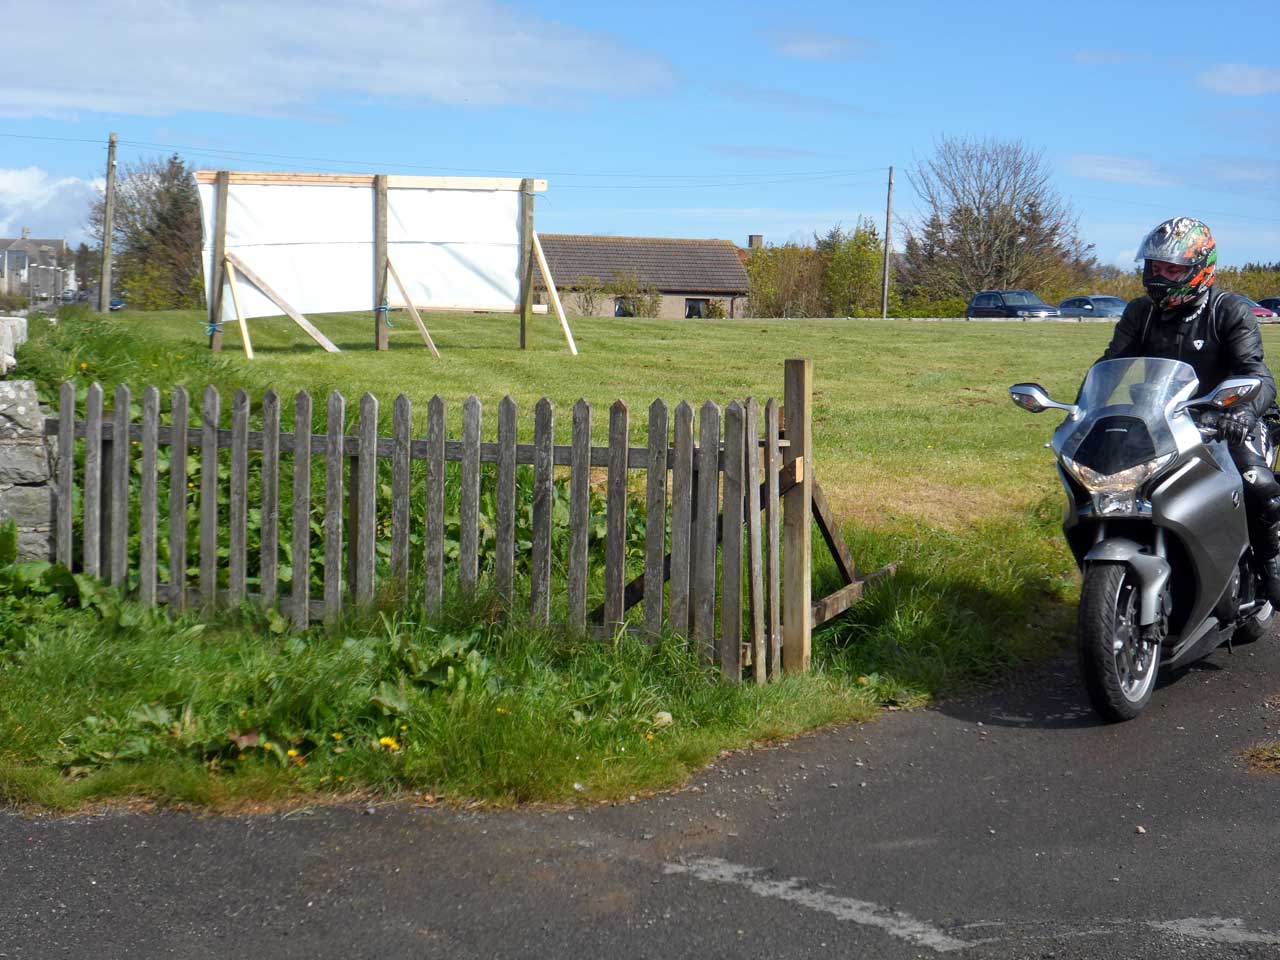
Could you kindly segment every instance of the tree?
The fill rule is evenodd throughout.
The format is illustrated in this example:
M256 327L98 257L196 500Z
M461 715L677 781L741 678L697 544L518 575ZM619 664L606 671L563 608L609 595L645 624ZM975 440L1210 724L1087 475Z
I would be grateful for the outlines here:
M826 313L823 291L825 256L814 247L788 243L781 246L769 245L752 249L745 266L749 285L748 304L751 315L759 317L818 317Z
M84 290L97 281L100 263L100 254L96 257L85 242L81 242L74 252L73 262L77 283L80 289Z
M858 226L851 232L842 231L838 224L825 238L815 238L817 249L826 255L823 289L828 316L879 316L882 282L883 246L875 225L870 218L859 218Z
M1052 188L1042 154L1018 142L946 138L936 145L935 154L907 174L926 209L921 223L906 225L904 250L899 277L909 302L963 300L979 289L1064 288L1088 274L1094 263L1091 246L1080 241L1075 215Z
M166 159L154 158L125 166L117 176L113 236L113 256L118 264L119 289L128 290L130 305L142 309L173 309L199 306L203 295L203 271L201 261L202 232L198 196L193 176L180 156L175 153ZM101 235L104 213L104 200L100 197L90 212L90 225Z

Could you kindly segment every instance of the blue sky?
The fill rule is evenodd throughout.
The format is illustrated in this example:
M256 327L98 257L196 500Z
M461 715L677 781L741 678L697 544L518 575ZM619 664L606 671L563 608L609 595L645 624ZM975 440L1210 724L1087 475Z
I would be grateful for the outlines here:
M887 168L895 166L895 216L910 218L919 208L907 174L943 136L1015 139L1040 152L1102 262L1128 264L1143 232L1165 217L1189 213L1211 224L1225 263L1280 259L1280 66L1273 43L1280 16L1273 0L1224 3L900 3L616 2L453 0L167 0L162 4L122 0L59 4L57 42L5 44L6 80L0 99L0 236L30 225L35 234L82 239L88 198L102 175L108 131L120 133L122 162L178 150L197 167L534 176L551 181L536 210L539 231L728 238L744 245L749 232L783 243L868 215L883 224ZM19 0L0 0L0 23L20 23L39 9Z

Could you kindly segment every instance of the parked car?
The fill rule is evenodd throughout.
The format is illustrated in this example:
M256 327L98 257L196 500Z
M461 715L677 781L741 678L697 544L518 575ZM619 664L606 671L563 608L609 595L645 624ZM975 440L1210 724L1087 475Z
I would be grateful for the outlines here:
M1280 316L1280 297L1267 297L1256 301L1259 305L1271 310Z
M125 308L127 304L120 296L112 296L109 302L109 309L112 311L120 310Z
M1091 295L1066 299L1059 306L1062 317L1091 318L1119 318L1128 302L1121 298L1107 295Z
M966 318L1012 318L1033 319L1056 318L1061 315L1058 307L1050 306L1029 290L988 290L976 293L969 303L965 314Z
M1259 302L1254 301L1248 298L1245 298L1252 308L1254 316L1259 319L1266 318L1275 318L1277 315L1276 311L1272 308Z

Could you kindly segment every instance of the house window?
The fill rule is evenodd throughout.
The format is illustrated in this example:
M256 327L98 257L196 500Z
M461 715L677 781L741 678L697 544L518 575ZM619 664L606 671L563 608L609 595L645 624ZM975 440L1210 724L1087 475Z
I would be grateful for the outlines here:
M709 298L685 298L685 318L690 319L705 318L707 314L709 306Z
M614 317L635 317L635 304L633 299L628 297L616 297L615 302Z

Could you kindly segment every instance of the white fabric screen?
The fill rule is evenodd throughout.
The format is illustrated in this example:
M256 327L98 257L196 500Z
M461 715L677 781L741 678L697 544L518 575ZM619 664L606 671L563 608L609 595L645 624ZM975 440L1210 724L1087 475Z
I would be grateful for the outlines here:
M229 183L225 246L300 313L371 310L374 305L375 192L372 185L256 183ZM388 190L388 255L416 307L514 310L519 296L520 194L517 190L394 188ZM204 233L203 261L207 289L211 289L216 197L213 183L199 184ZM282 310L239 273L236 289L245 317L278 316ZM222 321L236 319L231 296L223 297ZM404 306L393 281L388 294L391 306Z

